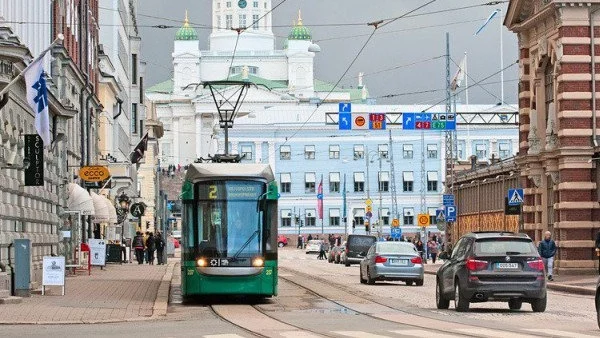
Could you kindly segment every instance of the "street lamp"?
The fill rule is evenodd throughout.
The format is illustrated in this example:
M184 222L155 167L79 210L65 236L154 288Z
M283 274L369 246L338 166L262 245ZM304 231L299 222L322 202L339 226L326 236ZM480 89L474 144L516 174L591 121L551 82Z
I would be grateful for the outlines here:
M130 198L124 193L126 192L122 192L117 198L118 204L117 213L118 211L118 223L121 224L121 242L125 241L124 240L124 226L125 228L124 222L127 217L126 218L129 208L130 202Z

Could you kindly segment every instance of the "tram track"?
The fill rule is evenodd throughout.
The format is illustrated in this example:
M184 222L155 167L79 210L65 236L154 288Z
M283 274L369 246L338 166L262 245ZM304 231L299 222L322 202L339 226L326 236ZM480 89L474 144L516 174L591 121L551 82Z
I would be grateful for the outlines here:
M493 327L474 324L466 324L455 321L448 320L444 320L428 315L395 307L380 301L375 300L374 297L358 295L364 292L342 285L336 284L337 289L344 291L350 296L362 301L362 304L354 302L355 306L350 306L348 302L335 299L326 293L327 288L332 288L331 281L324 278L287 268L283 268L279 267L280 272L279 277L287 282L305 290L316 296L333 303L338 306L365 316L371 318L408 326L419 329L423 329L444 334L451 332L449 329L471 328L487 329L500 329L508 334L522 335L544 337L548 335L542 335L531 332L525 333L521 331L508 329L505 327ZM318 289L303 285L303 282L294 280L287 276L282 276L281 271L286 271L285 275L298 275L302 281L310 281L314 284L315 281L321 284ZM378 307L383 307L381 314L371 313L361 309L361 307L371 307L365 306L364 302L371 303ZM463 332L461 335L467 337L481 337L481 335L468 334ZM424 322L424 324L417 324L417 318ZM396 314L387 312L384 310L396 312Z

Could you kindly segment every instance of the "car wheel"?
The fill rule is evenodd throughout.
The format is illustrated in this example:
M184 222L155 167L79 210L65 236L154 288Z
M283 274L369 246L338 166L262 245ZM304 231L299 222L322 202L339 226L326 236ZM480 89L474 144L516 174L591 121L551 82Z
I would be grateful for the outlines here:
M344 262L344 263L346 267L350 267L350 263L347 261Z
M367 274L367 284L371 285L375 284L375 280L371 278L370 273L368 267L366 268Z
M600 296L597 295L596 298L596 304L597 320L598 326L600 329ZM597 290L597 294L599 293Z
M408 286L412 286L413 285L413 281L406 281L406 285Z
M283 248L285 246L283 242L279 242L278 245L279 248Z
M544 297L539 299L535 299L535 300L531 302L531 305L533 312L544 312L546 308L547 302L547 297L545 294Z
M508 303L510 311L511 310L520 310L522 306L522 300L518 299L510 299Z
M455 308L457 312L467 312L469 309L469 300L464 297L462 292L460 288L459 282L457 279L455 282L455 294L454 296Z
M436 282L436 305L437 309L448 309L449 307L450 301L446 298L444 296L441 290L441 285L437 279Z
M360 272L360 283L362 284L366 284L367 281L363 278L362 269L361 267Z
M424 284L424 280L422 279L418 280L416 280L416 286L423 286Z

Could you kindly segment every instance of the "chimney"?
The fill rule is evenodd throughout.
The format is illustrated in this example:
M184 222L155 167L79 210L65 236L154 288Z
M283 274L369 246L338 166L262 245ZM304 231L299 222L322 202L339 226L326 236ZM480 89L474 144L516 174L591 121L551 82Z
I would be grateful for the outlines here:
M471 170L476 170L477 168L477 157L476 155L472 155L470 158L471 166Z

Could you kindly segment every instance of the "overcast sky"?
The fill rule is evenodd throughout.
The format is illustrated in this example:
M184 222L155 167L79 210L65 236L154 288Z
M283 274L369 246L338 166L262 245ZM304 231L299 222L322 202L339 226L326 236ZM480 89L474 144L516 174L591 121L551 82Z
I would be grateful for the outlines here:
M457 64L468 52L468 71L470 76L478 81L500 71L500 24L497 16L479 36L473 35L495 8L501 8L503 20L507 4L485 6L400 19L378 30L342 83L346 86L356 86L358 72L365 72L365 82L372 98L393 94L401 94L392 98L378 99L378 103L398 103L402 104L435 103L445 97L444 91L406 95L406 93L443 89L445 85L445 59L445 33L450 32L451 56ZM305 26L310 28L315 42L321 46L322 52L317 54L315 61L315 76L319 79L333 83L338 80L373 30L366 23L399 16L429 1L427 0L288 0L273 12L274 33L277 37L276 48L280 49L300 8ZM195 25L211 25L211 0L140 0L138 12L138 23L142 40L142 60L147 62L146 82L148 86L172 78L172 54L174 36L183 19L185 10L189 11L190 21ZM500 101L500 74L485 81L488 93L479 86L469 89L470 103L494 104ZM413 14L431 12L483 4L490 0L439 0ZM503 28L503 33L505 67L518 60L517 36ZM505 102L517 103L517 91L518 65L505 71ZM198 29L201 50L207 49L210 29ZM176 28L159 29L145 26L162 24L178 26ZM383 70L431 59L438 59L383 72ZM335 25L348 23L365 23L364 25ZM452 76L456 70L456 65L452 64ZM283 0L272 0L274 6ZM475 82L469 79L469 86Z

